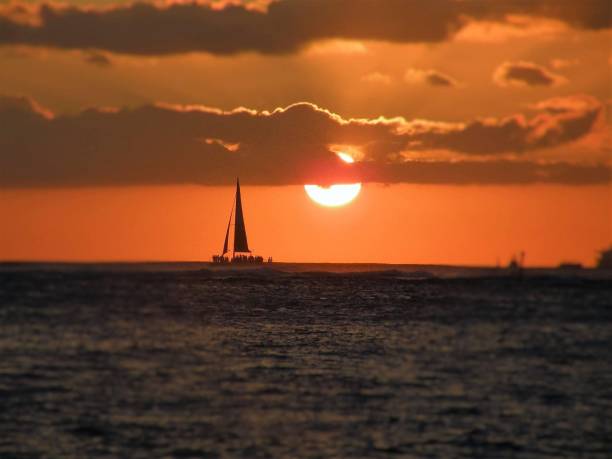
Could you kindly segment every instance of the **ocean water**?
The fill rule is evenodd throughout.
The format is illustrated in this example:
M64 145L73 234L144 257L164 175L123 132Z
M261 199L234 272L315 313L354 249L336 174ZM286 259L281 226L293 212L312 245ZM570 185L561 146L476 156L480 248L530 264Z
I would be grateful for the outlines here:
M612 284L609 273L528 271L522 281L492 270L422 267L359 272L364 266L282 266L278 269L214 270L197 264L87 265L4 265L0 267L0 458L391 458L608 458L612 456Z

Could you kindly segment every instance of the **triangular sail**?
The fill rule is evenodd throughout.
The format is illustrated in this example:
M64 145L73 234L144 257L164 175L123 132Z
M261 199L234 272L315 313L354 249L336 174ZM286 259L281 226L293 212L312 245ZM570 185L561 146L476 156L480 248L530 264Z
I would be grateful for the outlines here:
M235 221L234 244L234 252L250 252L248 247L247 238L242 208L240 189L239 181L237 180L236 194L235 205Z
M225 237L222 255L225 255L228 251L229 231L230 233L231 219L232 219L233 207L229 218L229 219Z

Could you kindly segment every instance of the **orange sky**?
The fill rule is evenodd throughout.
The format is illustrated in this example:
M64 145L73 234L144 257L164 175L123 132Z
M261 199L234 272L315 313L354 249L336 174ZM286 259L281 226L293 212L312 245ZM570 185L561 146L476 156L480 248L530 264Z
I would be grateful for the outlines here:
M308 199L302 187L243 187L243 200L250 247L257 253L283 261L338 262L437 263L484 265L505 264L514 252L526 250L528 266L554 265L567 260L593 265L597 249L609 243L612 229L610 189L604 186L572 188L559 186L499 187L408 185L383 186L369 183L351 205L338 208L322 208ZM0 215L11 215L0 234L0 260L206 260L221 249L234 190L229 187L187 187L94 188L81 190L7 191L0 193Z
M528 265L554 265L567 260L593 265L597 252L612 243L612 31L610 6L608 1L559 2L550 0L527 2L474 0L396 1L334 0L256 0L181 2L152 2L137 8L128 0L92 0L50 1L44 15L37 1L0 2L0 260L208 260L220 247L233 195L231 185L238 174L242 178L249 242L259 254L286 261L484 264L506 263L512 254L525 249ZM331 209L320 207L307 198L301 185L307 182L352 181L364 181L360 196L348 206ZM335 156L340 147L352 153L357 162L348 169Z

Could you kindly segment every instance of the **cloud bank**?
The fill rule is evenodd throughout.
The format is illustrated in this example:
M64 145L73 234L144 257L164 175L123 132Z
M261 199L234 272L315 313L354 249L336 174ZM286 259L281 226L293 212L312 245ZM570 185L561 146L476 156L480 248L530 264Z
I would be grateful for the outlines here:
M603 113L601 103L587 95L543 101L532 118L516 115L503 119L476 120L464 123L446 123L399 118L347 119L309 103L300 103L270 111L256 111L243 108L227 111L209 108L166 105L148 105L133 109L89 109L75 115L55 115L27 98L0 97L0 187L174 184L222 185L230 183L238 174L245 183L260 185L348 182L352 181L467 184L472 183L531 183L540 182L574 184L608 183L611 169L605 164L570 163L558 162L541 164L529 156L530 151L561 146L588 136ZM341 144L361 153L354 164L345 164L334 153ZM435 154L440 152L446 155L441 161Z
M99 8L44 4L34 8L24 3L11 4L0 9L0 44L23 44L72 49L96 49L129 54L156 55L200 51L223 55L251 51L269 54L278 54L295 52L316 41L332 39L378 40L402 43L432 43L447 40L473 21L507 21L509 16L518 15L562 21L573 27L588 29L610 28L610 3L606 0L561 1L555 0L524 1L508 0L432 0L425 2L421 0L282 0L270 3L265 10L229 3L223 9L208 3L173 3L161 5L138 3Z

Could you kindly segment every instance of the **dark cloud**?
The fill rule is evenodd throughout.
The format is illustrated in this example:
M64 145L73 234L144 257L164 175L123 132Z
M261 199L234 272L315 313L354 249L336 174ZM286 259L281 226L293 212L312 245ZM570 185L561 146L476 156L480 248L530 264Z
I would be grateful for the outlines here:
M427 79L428 83L434 86L453 87L457 86L457 83L453 79L446 75L439 73L434 72L427 75Z
M72 116L55 116L27 98L0 97L0 187L164 184L195 183L207 185L227 184L238 174L246 183L266 185L360 181L438 183L603 183L609 180L609 170L605 165L589 166L559 163L544 165L527 160L511 161L490 155L521 152L565 144L588 134L601 106L595 102L571 105L557 100L543 107L565 105L566 111L541 111L531 120L519 116L503 119L451 124L397 119L346 119L307 102L268 112L259 112L243 109L224 111L206 108L153 105L121 110L87 110ZM333 152L340 145L349 145L363 154L363 159L352 164L343 163ZM435 160L427 154L442 150L456 157L452 160ZM465 155L480 155L475 159L467 160ZM419 160L410 156L420 152Z
M601 105L580 110L540 114L531 119L518 115L499 120L495 119L477 120L444 129L430 129L410 135L411 143L421 149L444 149L474 155L491 155L507 153L521 153L532 150L555 147L580 139L591 132L601 112Z
M425 83L433 86L451 88L459 87L459 83L455 79L450 76L436 70L408 69L404 75L404 80L409 83Z
M494 82L500 86L553 86L562 84L566 81L562 76L555 74L544 67L528 62L507 62L500 65L494 73L493 78Z
M218 54L229 54L248 51L277 54L294 52L317 40L332 39L379 40L407 43L439 42L450 38L468 22L474 20L505 21L508 15L522 14L564 21L575 27L597 29L610 28L610 3L606 0L560 1L556 0L523 1L519 0L432 0L425 2L421 0L283 0L272 2L265 12L232 3L221 9L202 3L173 3L165 6L137 3L97 9L89 7L43 5L32 14L31 8L17 4L0 9L0 43L38 45L74 49L99 49L115 52L147 55L202 51Z
M88 63L102 67L108 67L112 65L112 63L108 56L102 53L94 51L84 53L84 60Z

